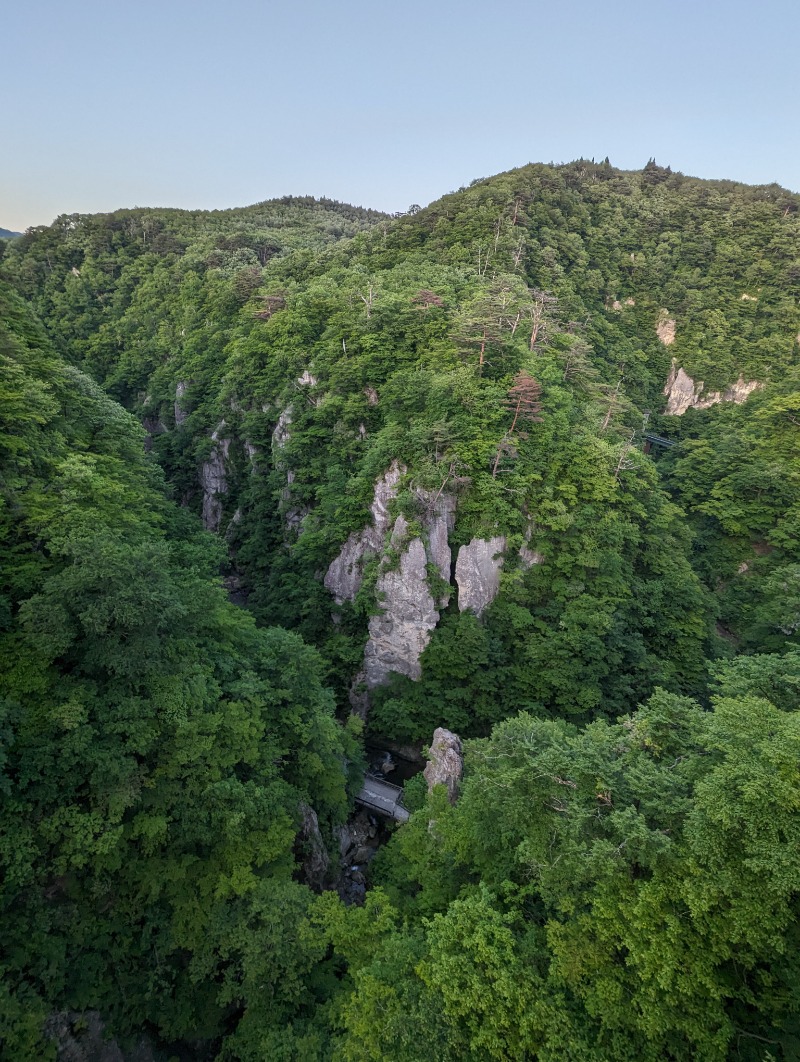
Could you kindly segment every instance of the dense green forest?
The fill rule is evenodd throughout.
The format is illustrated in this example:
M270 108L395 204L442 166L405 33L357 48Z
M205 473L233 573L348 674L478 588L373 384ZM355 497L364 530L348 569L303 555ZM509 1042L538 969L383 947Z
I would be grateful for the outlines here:
M58 1020L77 1038L98 1013L108 1036L155 1059L324 1060L790 1060L800 1056L800 971L797 964L800 804L800 197L777 187L694 180L651 162L639 173L582 160L565 166L526 165L394 217L325 200L290 198L232 211L139 210L68 216L0 246L1 476L0 862L0 1049L8 1059L56 1058ZM466 739L458 799L415 776L405 788L412 815L370 862L364 903L345 903L336 892L337 847L364 773L363 731L372 742L426 748L438 726ZM314 850L328 850L330 870L310 873Z

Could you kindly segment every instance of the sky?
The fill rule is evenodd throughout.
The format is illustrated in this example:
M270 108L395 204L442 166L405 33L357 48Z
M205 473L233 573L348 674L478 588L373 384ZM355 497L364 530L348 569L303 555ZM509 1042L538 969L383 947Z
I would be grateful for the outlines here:
M15 229L49 223L61 213L105 211L130 206L230 207L288 194L324 196L392 212L428 202L469 182L522 164L608 156L620 168L639 169L651 158L687 174L757 183L776 182L800 192L800 138L797 134L797 46L800 16L798 0L593 0L393 0L217 0L27 0L5 5L0 23L0 227Z

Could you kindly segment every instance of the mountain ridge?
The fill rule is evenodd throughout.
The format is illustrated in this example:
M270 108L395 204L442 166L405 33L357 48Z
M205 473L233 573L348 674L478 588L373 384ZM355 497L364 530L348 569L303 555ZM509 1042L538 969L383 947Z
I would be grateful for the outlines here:
M13 1057L28 1061L69 1051L94 1028L168 1056L177 1053L244 1062L458 1062L462 1059L792 1062L800 1050L791 946L800 926L800 226L800 199L778 187L694 180L651 162L638 172L580 160L560 167L529 163L396 217L291 199L238 216L157 211L65 216L2 246L0 546L4 578L0 600L0 876L6 913L0 1004ZM401 751L414 759L436 736L450 751L447 771L414 776L404 786L409 822L389 832L352 805L365 777L364 736L381 750L372 767L383 776Z

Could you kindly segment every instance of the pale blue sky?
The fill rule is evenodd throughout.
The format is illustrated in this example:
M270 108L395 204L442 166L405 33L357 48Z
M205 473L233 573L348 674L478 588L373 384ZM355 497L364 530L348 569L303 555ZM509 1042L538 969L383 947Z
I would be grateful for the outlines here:
M565 161L581 156L604 158L623 168L640 168L649 157L691 174L800 188L797 57L800 4L795 0L672 0L597 0L501 0L481 4L443 0L372 1L168 0L5 0L0 25L0 226L15 228L50 222L56 215L138 205L217 207L242 205L285 194L314 194L389 210L429 201L473 179L532 161Z

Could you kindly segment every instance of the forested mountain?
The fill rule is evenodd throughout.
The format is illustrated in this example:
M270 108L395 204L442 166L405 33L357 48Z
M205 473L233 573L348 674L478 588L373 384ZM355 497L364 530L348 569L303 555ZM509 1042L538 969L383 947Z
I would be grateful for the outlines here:
M327 201L289 199L221 213L144 210L62 218L9 244L2 262L8 409L4 475L6 769L5 1006L19 1058L36 1051L46 1014L96 1010L123 1041L146 1031L157 1050L239 1059L795 1059L800 976L796 968L800 545L800 198L782 189L691 179L650 162L640 173L582 161L559 167L529 164L393 218ZM331 848L358 780L358 715L374 739L428 744L436 726L468 737L460 798L408 783L415 814L373 862L365 907L345 906L331 890L314 897L301 872L311 807ZM218 572L246 609L225 603Z
M6 229L0 227L0 238L5 239L19 237L21 233Z

